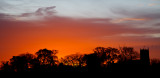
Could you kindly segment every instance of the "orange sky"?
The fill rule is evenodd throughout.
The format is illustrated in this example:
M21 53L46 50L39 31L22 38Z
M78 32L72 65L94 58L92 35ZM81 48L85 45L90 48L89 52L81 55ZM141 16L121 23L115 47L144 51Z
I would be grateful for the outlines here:
M49 18L44 21L26 21L28 22L20 21L2 21L7 23L1 23L6 27L1 27L0 32L1 32L0 37L1 35L1 44L0 46L1 50L0 55L1 55L0 59L3 60L7 60L11 58L12 56L17 55L24 53L30 53L34 54L36 52L40 49L42 49L46 48L51 50L54 49L59 51L58 56L61 57L71 54L80 53L91 53L94 48L99 46L110 47L128 46L132 46L136 48L139 51L140 48L143 48L143 46L153 46L153 49L154 48L160 44L159 39L140 37L142 36L125 36L120 34L124 33L141 33L139 34L146 32L147 29L145 30L130 28L125 25L115 24L109 22L109 19L79 19L63 18L57 17L53 19ZM155 52L151 52L152 57L160 57L158 56L152 56L160 53L156 53L156 52L160 50L156 49ZM97 21L105 21L105 23L94 23Z
M51 10L55 8L55 7L51 6L53 7L45 7L37 9L35 12L23 13L19 15L13 15L2 13L0 11L0 61L8 60L13 56L28 52L33 54L37 52L39 49L43 49L46 48L51 50L54 49L59 51L58 56L61 57L72 54L79 53L91 53L93 49L99 46L106 47L114 47L118 48L120 46L128 46L135 47L137 51L145 46L150 48L150 57L153 58L160 58L160 39L159 16L158 18L159 13L155 12L155 14L135 13L135 16L132 12L128 12L124 10L121 11L115 10L118 11L113 13L117 13L121 15L121 17L111 18L113 17L108 17L100 18L96 17L88 18L75 17L75 18L67 16L59 15L56 14L54 10L50 11ZM124 16L125 14L127 15L128 13L128 16Z

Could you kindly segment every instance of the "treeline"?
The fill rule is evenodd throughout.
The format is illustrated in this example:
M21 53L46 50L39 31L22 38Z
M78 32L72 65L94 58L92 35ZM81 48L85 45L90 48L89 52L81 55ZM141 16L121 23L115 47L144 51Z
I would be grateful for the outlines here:
M33 55L34 54L25 53L27 54L21 54L18 56L14 56L9 60L11 61L2 62L2 67L0 68L0 72L102 72L127 71L155 71L159 70L160 62L158 59L154 59L152 60L150 65L144 68L141 63L135 64L134 61L139 60L140 56L138 52L133 49L135 48L129 47L120 47L119 49L110 47L107 48L103 47L98 47L93 50L93 53L89 54L74 54L63 57L65 58L58 59L57 55L55 55L59 52L57 50L53 50L41 49Z

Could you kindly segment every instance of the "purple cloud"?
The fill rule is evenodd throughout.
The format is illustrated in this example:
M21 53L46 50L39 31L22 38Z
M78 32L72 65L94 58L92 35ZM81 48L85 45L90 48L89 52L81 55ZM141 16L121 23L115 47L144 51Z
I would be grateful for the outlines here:
M39 20L47 17L51 17L55 15L56 11L54 10L55 8L55 6L50 6L52 7L48 7L38 8L35 12L31 13L24 13L20 15L19 15L15 18L18 20Z

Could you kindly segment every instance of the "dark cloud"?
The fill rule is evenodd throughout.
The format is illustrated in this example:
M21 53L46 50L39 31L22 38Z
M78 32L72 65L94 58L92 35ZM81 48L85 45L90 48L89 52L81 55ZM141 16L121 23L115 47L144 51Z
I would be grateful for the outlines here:
M118 15L122 18L119 19L129 18L140 19L145 19L147 20L135 21L125 21L125 20L121 22L117 23L120 24L122 24L128 26L133 30L134 29L138 30L141 29L142 31L146 31L144 33L151 33L153 32L160 33L159 30L160 32L160 28L158 28L160 19L160 10L158 8L150 9L142 9L142 8L140 9L130 10L126 8L118 7L120 8L117 8L111 9L111 12L116 15ZM148 30L148 32L147 31L144 30ZM118 18L117 20L119 20Z
M160 19L160 10L155 9L151 10L147 9L142 9L130 10L126 8L119 7L119 8L110 9L110 11L114 14L122 16L131 17L139 18L143 18L156 19Z
M8 17L9 15L2 13L0 13L0 19L4 19Z
M160 23L157 23L152 26L160 26Z
M47 15L52 15L56 12L55 11L54 9L57 7L54 6L49 7L40 8L34 13L37 15L44 15L44 13Z
M149 18L154 20L155 19L159 19L160 21L160 12L157 12L153 13L144 13L136 16L138 17L142 17Z
M43 15L49 16L54 15L56 13L54 9L55 9L55 6L50 6L52 7L48 7L38 8L35 12L31 13L24 13L21 15L19 16L23 17L36 16L45 16Z
M0 22L5 21L12 21L14 18L14 16L12 15L1 13L0 14Z

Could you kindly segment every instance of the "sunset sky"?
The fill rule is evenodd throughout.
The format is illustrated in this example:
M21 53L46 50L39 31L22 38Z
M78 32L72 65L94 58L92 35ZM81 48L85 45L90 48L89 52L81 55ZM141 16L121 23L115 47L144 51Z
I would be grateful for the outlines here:
M30 53L34 54L36 52L40 49L46 48L51 50L55 49L59 51L58 56L61 57L72 54L79 53L92 53L94 48L99 46L108 47L114 47L118 48L120 46L129 46L134 47L138 52L140 48L149 47L150 49L150 58L160 58L160 0L0 0L0 61L8 60L12 57L24 53Z

